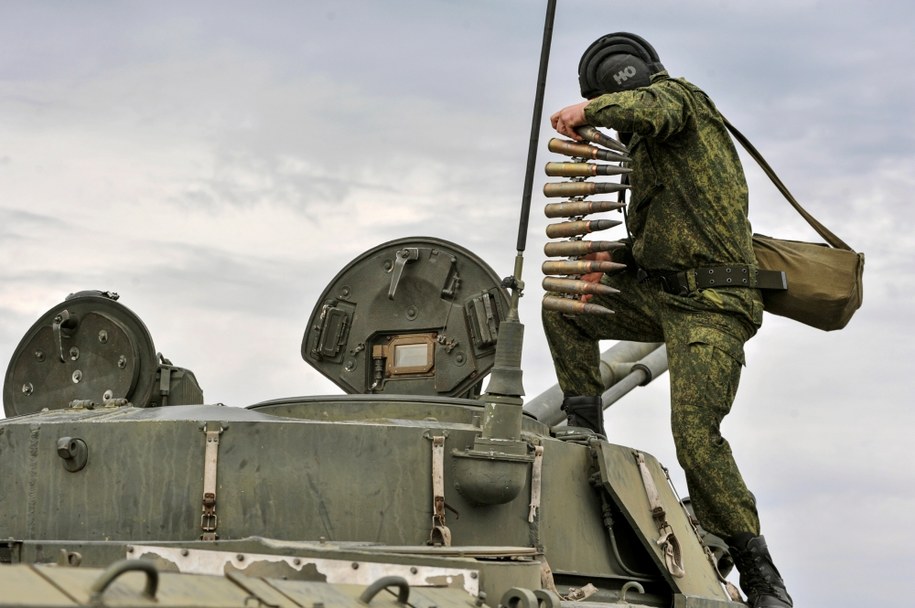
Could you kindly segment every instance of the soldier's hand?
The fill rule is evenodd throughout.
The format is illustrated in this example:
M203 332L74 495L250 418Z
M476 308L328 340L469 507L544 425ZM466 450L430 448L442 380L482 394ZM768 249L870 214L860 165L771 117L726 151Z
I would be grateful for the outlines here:
M612 256L610 252L606 251L598 251L600 252L590 253L582 257L586 260L603 261L612 261ZM584 273L580 278L583 281L596 283L600 282L604 274L603 272ZM585 294L581 296L581 301L586 303L593 297L592 294Z
M581 141L584 139L574 131L575 127L581 126L587 124L584 112L584 108L588 105L589 101L585 101L580 103L568 106L553 114L550 119L552 127L559 133L571 138L576 141Z

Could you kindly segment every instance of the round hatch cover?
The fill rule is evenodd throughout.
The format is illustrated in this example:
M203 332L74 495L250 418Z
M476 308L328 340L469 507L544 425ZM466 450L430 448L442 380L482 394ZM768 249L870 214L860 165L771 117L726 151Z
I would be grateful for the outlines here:
M482 259L454 243L430 237L411 237L387 242L364 253L345 266L324 291L311 315L302 342L301 354L306 361L348 393L379 393L462 397L478 395L481 381L493 366L499 323L508 314L509 298L497 275Z
M145 325L132 311L117 302L117 294L98 291L84 291L73 294L41 316L25 335L14 352L5 377L3 392L4 411L10 417L34 413L46 408L57 409L66 408L73 400L90 401L99 405L110 399L124 398L141 407L148 405L157 366L156 352L150 335Z

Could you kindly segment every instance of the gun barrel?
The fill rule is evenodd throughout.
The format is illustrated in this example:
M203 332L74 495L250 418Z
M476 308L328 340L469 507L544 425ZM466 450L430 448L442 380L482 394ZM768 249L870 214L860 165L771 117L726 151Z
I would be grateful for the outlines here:
M662 343L618 342L602 353L600 361L601 379L605 389L602 399L602 404L605 409L638 386L644 386L667 371L666 349ZM565 413L560 409L563 399L563 392L557 383L526 402L524 410L533 415L540 421L551 426L565 424Z

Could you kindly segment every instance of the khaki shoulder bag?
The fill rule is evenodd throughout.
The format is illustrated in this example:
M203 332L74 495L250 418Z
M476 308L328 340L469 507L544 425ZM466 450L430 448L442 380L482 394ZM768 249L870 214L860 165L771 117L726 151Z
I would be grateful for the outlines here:
M864 254L854 250L814 218L799 204L753 145L725 118L724 123L733 135L756 161L794 208L827 243L815 243L780 239L758 234L753 234L753 244L759 268L763 270L785 271L787 279L787 290L762 290L765 310L770 313L786 317L825 331L843 329L862 303Z

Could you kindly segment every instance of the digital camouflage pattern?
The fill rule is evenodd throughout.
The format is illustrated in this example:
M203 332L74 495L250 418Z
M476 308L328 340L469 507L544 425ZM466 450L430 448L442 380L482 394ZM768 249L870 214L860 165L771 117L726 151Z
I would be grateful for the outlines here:
M542 319L561 388L566 395L598 395L602 393L598 341L606 339L667 343L671 388L671 424L679 462L684 470L696 514L705 529L725 539L744 532L759 534L759 522L754 499L745 484L719 427L734 400L744 359L743 346L762 323L762 300L758 290L738 287L695 290L684 296L666 293L656 280L638 281L635 266L655 273L734 263L755 265L749 221L747 186L738 156L718 112L703 91L683 80L672 80L664 71L654 76L650 87L600 96L588 105L585 113L589 123L633 134L630 142L632 198L627 219L632 247L614 252L614 260L629 263L627 270L602 279L621 293L591 300L616 312L612 315L568 315L544 310Z
M639 282L631 269L602 280L622 292L614 296L595 296L592 302L614 310L614 315L569 315L543 310L543 321L545 332L553 357L560 386L566 395L598 395L603 392L599 364L599 340L612 339L648 342L666 342L671 386L671 423L678 459L685 472L690 496L697 516L707 530L725 539L743 531L759 534L759 523L753 498L743 481L726 440L720 434L720 422L729 411L735 396L744 359L743 343L755 333L755 327L734 314L722 314L717 307L736 288L696 291L687 296L667 294L654 282Z
M629 149L632 171L630 175L632 198L628 208L628 229L634 243L633 254L640 267L649 270L679 270L728 263L756 264L748 218L748 192L745 177L735 148L720 114L705 93L685 80L668 78L666 71L654 75L649 87L605 95L595 99L585 108L585 116L591 125L608 127L623 133L632 133Z

